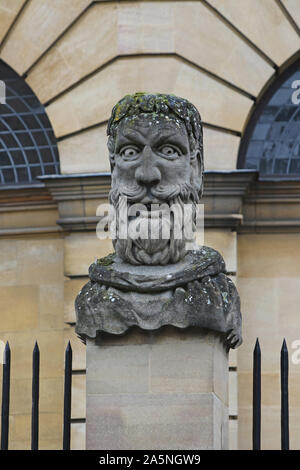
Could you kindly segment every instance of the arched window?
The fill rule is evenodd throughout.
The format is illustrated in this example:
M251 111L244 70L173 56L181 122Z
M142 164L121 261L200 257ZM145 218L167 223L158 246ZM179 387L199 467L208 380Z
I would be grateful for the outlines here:
M295 99L300 97L300 93L297 93L297 88L292 87L293 84L299 88L300 82L300 60L298 60L281 75L275 79L265 93L253 112L245 131L240 147L238 163L238 168L254 169L259 171L261 176L268 177L276 177L283 178L300 177L300 106ZM294 83L297 79L299 83Z
M0 184L22 184L35 182L37 176L42 175L59 173L59 160L56 140L52 128L43 106L23 78L18 75L6 64L0 60L0 80L6 85L1 89L5 88L5 104L0 104Z

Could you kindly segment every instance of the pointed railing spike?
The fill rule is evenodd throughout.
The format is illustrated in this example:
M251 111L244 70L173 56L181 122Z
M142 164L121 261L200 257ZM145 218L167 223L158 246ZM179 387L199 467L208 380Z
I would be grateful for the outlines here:
M40 353L37 341L33 350L33 356L32 379L32 411L31 434L31 450L38 450L39 428L39 381L40 359Z
M72 350L71 345L69 340L65 353L65 366L64 389L64 414L63 437L63 450L70 450L71 430L71 398L72 376Z
M8 450L9 428L9 417L10 395L10 371L11 353L8 341L5 346L3 357L3 366L2 389L2 401L1 424L1 450Z
M281 450L289 450L289 407L288 384L289 366L288 351L285 339L284 338L281 350L281 396Z
M255 346L253 353L253 433L253 450L261 450L261 351L259 341L257 337L256 341Z

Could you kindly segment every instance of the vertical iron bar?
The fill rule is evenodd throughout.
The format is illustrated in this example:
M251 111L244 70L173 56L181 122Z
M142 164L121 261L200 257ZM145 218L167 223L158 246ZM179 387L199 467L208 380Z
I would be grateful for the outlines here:
M71 426L71 396L72 374L72 350L71 345L69 340L65 353L65 366L64 389L64 416L63 439L63 450L70 450Z
M1 425L1 450L8 450L9 426L9 416L10 394L10 363L11 355L9 343L7 342L4 350L3 361L3 366L2 389L2 402Z
M38 450L39 423L39 376L40 356L39 347L36 341L33 353L33 357L32 390L32 411L31 434L31 450Z
M259 341L257 337L255 347L253 353L253 450L261 450L261 351Z
M288 351L285 339L284 339L281 351L281 450L289 450L289 408L288 385L288 376L289 372L288 355Z

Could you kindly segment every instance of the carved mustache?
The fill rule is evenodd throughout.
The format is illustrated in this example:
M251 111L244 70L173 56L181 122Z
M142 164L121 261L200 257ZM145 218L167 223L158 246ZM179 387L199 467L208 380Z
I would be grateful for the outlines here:
M150 194L155 198L162 201L170 201L177 197L177 196L181 196L183 201L188 201L192 197L195 203L199 201L198 195L194 188L188 183L182 184L175 184L166 186L160 185L150 188ZM149 194L147 188L138 184L134 184L129 187L121 185L112 189L110 193L110 199L113 204L117 206L118 201L121 196L125 196L129 202L135 203L141 201Z
M146 195L147 193L147 189L146 187L142 187L136 184L129 187L128 186L124 187L123 185L119 185L118 187L112 188L109 195L110 197L111 202L115 205L117 205L118 201L121 196L125 196L128 200L130 202L138 202L143 199Z

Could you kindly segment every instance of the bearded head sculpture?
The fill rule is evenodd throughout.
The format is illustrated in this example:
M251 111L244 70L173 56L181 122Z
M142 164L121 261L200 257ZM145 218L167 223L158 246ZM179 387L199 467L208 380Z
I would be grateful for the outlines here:
M138 236L132 237L129 230L126 237L122 238L118 229L122 215L116 218L116 236L114 240L114 247L117 255L123 260L132 264L162 265L176 263L184 257L191 240L186 238L181 230L181 237L175 236L176 217L172 208L176 207L181 213L180 219L182 224L184 219L182 214L186 205L192 207L191 217L193 227L195 228L196 205L202 196L203 180L203 141L201 117L195 106L185 99L169 94L157 94L138 93L131 95L127 95L114 106L107 130L109 155L112 175L112 188L110 192L110 201L118 214L126 210L126 221L129 227L136 223L137 212L131 213L132 206L139 207L138 218L146 223L147 230L142 231Z
M115 252L95 261L89 268L89 281L76 298L76 332L83 338L95 338L99 332L122 334L134 325L146 330L156 330L165 325L172 325L179 328L200 327L224 334L223 339L228 347L237 347L241 342L241 318L239 297L233 282L226 275L226 267L222 255L212 248L204 246L197 246L194 240L197 227L198 203L201 199L203 186L203 147L201 118L196 108L185 99L167 94L138 93L124 97L113 108L107 131L112 180L112 185L109 197L114 210L112 232ZM186 232L187 222L190 228ZM104 217L103 224L108 221Z

